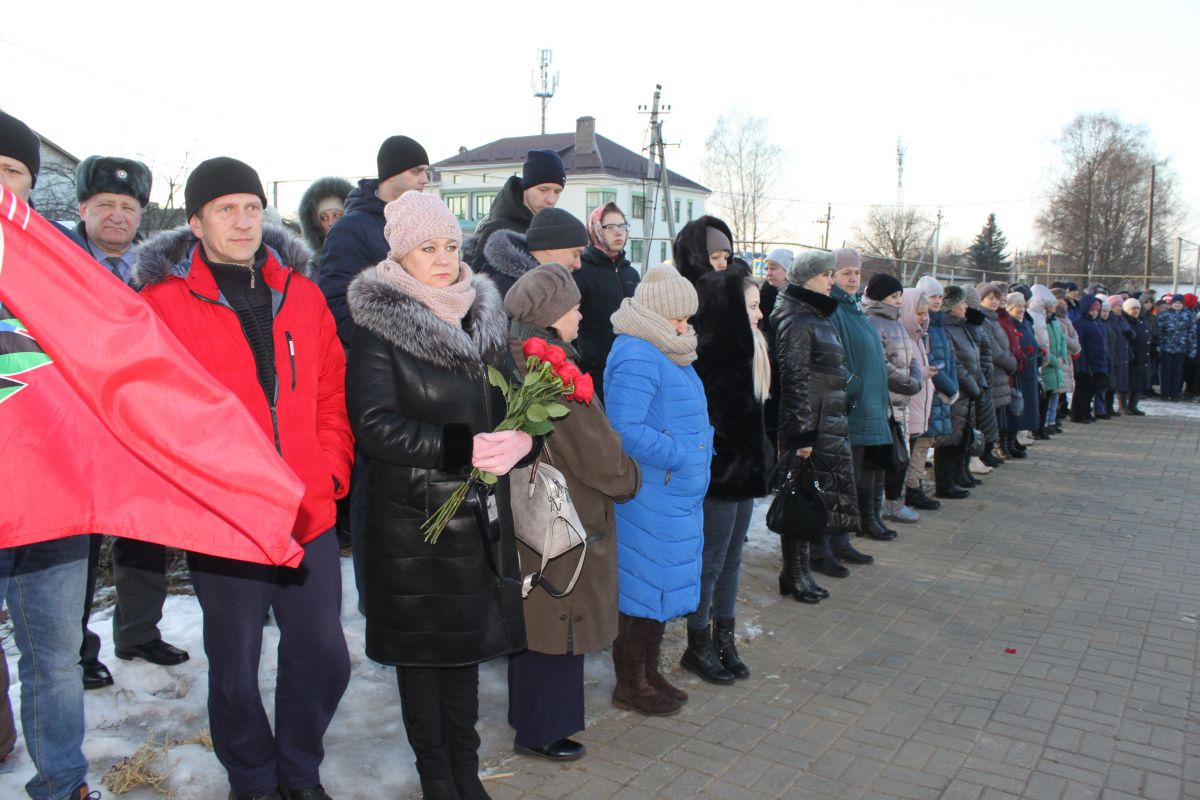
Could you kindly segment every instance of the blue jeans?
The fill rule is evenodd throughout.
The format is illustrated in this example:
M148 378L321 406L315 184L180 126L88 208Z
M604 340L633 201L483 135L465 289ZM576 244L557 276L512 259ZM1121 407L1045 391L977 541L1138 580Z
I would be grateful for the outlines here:
M699 604L696 611L687 616L687 626L694 631L709 627L710 615L720 619L730 619L735 616L736 600L743 546L753 509L754 499L738 501L719 500L706 497L703 502L704 524L704 541Z
M19 652L18 668L21 685L21 721L26 744L37 773L26 785L26 792L35 800L60 800L86 781L88 763L81 750L84 733L84 701L79 653L82 637L79 614L83 605L88 562L89 536L81 535L34 544L0 549L0 597L4 598L14 625L14 633Z
M1046 418L1045 423L1047 427L1052 426L1056 424L1059 405L1060 394L1056 393L1052 393L1050 397L1050 402L1047 408Z

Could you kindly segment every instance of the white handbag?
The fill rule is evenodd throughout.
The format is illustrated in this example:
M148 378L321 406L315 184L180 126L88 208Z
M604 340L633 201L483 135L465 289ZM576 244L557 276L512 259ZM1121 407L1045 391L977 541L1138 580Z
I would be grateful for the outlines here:
M523 577L522 596L527 597L534 587L539 585L551 596L561 598L572 591L581 573L586 555L587 535L571 500L564 476L559 470L543 461L540 454L531 467L517 468L510 473L511 503L515 534L520 541L541 556L541 562L536 571ZM549 562L577 549L579 553L575 571L568 585L561 592L543 576Z

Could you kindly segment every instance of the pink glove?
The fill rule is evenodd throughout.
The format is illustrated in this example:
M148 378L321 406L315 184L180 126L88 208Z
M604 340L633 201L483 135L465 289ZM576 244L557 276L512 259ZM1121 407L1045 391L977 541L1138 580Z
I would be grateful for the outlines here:
M528 434L520 431L497 432L476 434L473 439L472 465L476 468L500 476L507 474L515 464L528 454L533 445L532 437Z

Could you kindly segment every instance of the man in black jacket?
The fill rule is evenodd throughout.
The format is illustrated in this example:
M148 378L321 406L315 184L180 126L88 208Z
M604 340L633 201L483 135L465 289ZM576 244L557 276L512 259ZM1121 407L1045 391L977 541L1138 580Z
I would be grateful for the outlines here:
M498 230L510 230L522 234L526 233L535 214L544 209L556 207L566 182L565 165L555 151L547 149L532 149L527 152L521 175L511 175L493 200L489 213L479 224L474 235L464 243L463 258L475 272L491 272L484 253L489 237Z

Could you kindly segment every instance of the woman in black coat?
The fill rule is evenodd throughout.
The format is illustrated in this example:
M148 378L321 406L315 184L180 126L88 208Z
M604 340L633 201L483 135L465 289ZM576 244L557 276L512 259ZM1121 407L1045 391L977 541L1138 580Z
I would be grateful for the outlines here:
M594 211L588 222L589 245L581 255L581 267L572 274L581 294L580 311L583 316L576 345L580 355L579 369L593 376L596 393L603 400L603 375L609 352L615 339L611 318L624 299L632 297L640 279L639 274L626 257L624 248L628 237L628 222L618 206L611 202Z
M523 432L491 433L505 415L504 396L487 381L486 365L513 372L508 348L508 320L494 285L459 260L460 227L445 205L432 196L410 191L385 207L389 259L363 271L350 287L347 297L356 326L347 369L347 402L357 444L369 458L367 529L363 544L367 657L396 668L406 730L426 798L487 798L478 776L478 663L522 650L525 644L520 583L506 477L490 488L475 485L436 543L427 542L420 528L475 467L502 477L532 450L532 439Z
M813 548L845 574L849 574L836 560L847 556L847 551L833 552L830 539L859 530L859 510L852 456L848 438L847 387L851 380L844 366L844 352L837 331L829 318L839 305L831 296L835 263L832 253L809 250L797 256L789 272L787 286L779 292L772 316L775 329L780 392L778 438L781 460L811 458L813 471L821 485L830 512L827 525L782 534L783 569L779 580L781 594L790 595L803 602L815 603L829 594L813 580L809 562ZM867 555L859 564L874 561Z
M1139 411L1138 402L1150 387L1151 375L1150 328L1142 317L1142 306L1139 300L1131 298L1124 301L1123 306L1125 317L1133 333L1133 337L1130 343L1130 356L1128 413L1137 416L1144 416L1145 412Z
M765 430L764 403L770 387L770 366L766 342L756 325L761 318L758 285L751 279L731 270L706 274L697 281L698 311L691 319L698 336L696 371L704 386L714 438L711 477L703 505L703 546L699 606L687 619L688 646L681 665L710 683L727 684L750 675L734 644L735 608L743 545L753 512L754 500L767 494L767 474L772 460Z

